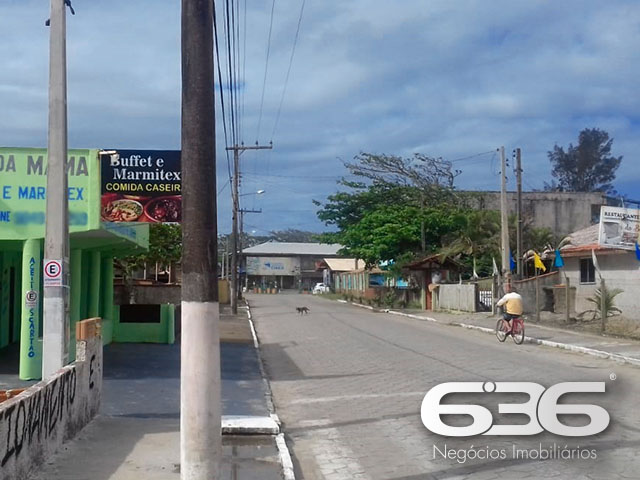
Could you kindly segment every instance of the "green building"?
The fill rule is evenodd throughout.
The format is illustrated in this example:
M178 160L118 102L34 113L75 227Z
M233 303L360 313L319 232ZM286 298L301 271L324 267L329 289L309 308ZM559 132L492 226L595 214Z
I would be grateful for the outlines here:
M42 304L46 193L47 149L17 148L0 148L0 351L19 348L19 377L24 380L41 378L42 365ZM144 340L145 335L158 336L156 331L145 331L138 335L135 324L121 325L119 321L119 307L114 305L113 284L114 258L128 255L148 249L149 224L127 223L109 223L101 221L101 180L99 150L69 150L67 165L69 186L70 257L68 261L69 277L69 362L75 360L75 323L84 318L102 317L102 335L105 344L118 339L119 334L126 341L132 338ZM173 310L163 310L163 319L155 328L170 331L166 324ZM168 337L163 340L174 341Z

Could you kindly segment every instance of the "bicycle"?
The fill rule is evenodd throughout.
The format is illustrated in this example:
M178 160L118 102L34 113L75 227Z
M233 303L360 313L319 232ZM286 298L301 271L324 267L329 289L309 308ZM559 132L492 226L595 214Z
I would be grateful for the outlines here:
M509 334L515 343L519 345L523 343L525 338L525 331L524 320L520 317L516 317L511 320L512 326L510 332L507 322L502 318L498 319L496 325L496 331L495 329L496 336L500 342L504 342Z

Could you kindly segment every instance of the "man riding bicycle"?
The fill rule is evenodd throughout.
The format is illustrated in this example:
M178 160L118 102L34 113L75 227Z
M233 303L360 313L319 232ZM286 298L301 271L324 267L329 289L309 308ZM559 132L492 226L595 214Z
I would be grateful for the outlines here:
M507 324L510 332L512 328L512 319L522 316L523 310L523 299L512 286L511 289L508 284L505 287L506 294L495 304L501 308L504 304L503 313L503 317Z

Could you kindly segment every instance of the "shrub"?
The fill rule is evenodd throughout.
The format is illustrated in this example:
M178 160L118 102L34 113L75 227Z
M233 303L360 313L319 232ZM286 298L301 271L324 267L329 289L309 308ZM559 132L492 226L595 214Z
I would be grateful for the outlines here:
M394 305L396 300L395 295L395 291L391 290L384 295L383 299L384 305L391 309Z

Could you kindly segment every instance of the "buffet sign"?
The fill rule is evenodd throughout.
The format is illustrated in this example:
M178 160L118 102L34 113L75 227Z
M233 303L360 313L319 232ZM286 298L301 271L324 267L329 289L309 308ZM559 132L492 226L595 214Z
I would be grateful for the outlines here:
M168 150L125 150L115 149L101 151L101 220L107 222L138 222L161 223L179 223L181 219L181 176L180 151Z

